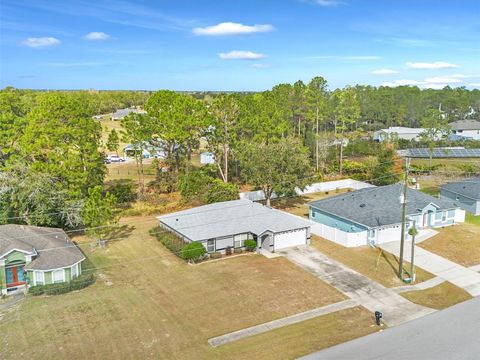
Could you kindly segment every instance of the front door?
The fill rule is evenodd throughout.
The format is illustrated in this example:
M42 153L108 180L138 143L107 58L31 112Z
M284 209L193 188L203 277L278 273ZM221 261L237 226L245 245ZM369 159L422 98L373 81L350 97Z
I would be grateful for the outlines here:
M6 268L6 281L7 287L12 287L22 285L25 283L24 272L24 267L25 266L21 265L19 266L15 266Z

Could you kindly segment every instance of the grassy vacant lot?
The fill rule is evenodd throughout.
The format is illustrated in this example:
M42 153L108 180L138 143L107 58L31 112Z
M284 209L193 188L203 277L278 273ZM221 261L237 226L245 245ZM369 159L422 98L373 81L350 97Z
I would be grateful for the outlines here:
M283 210L292 214L304 217L309 217L309 210L308 203L314 201L334 196L351 190L347 189L338 189L337 191L323 192L319 192L296 197L279 199L272 201L272 207Z
M480 264L480 227L472 224L462 224L444 228L439 231L439 234L425 241L418 244L421 247L466 267Z
M128 143L123 142L121 133L122 129L121 122L119 121L114 121L110 119L110 116L105 116L100 120L98 120L102 127L102 143L105 145L107 142L109 133L114 129L115 129L120 138L119 146L118 150L120 154L123 150L123 149L127 144ZM107 153L111 153L107 150L106 149Z
M107 182L113 180L132 180L138 183L138 179L137 166L135 160L129 160L128 162L120 163L114 163L106 165L107 169L107 172L105 180ZM143 164L145 181L146 185L149 181L155 180L156 175L156 171L152 165L151 166L152 160L150 159L144 159Z
M471 299L472 297L468 292L448 282L445 282L429 289L405 292L400 294L407 299L417 304L440 310L454 305L461 302Z
M477 226L480 227L480 214L479 216L475 216L470 213L466 213L466 220L465 218L466 223L472 224Z
M313 235L311 244L320 251L326 255L340 262L354 270L374 280L387 287L395 287L404 285L404 283L398 279L398 268L399 264L398 259L394 255L376 248L372 248L367 246L351 248L348 248L317 236ZM417 278L417 282L422 282L427 280L433 278L433 275L416 266ZM406 261L404 267L407 271L410 266Z
M59 296L43 297L29 297L18 308L10 309L0 320L0 358L16 358L25 354L34 359L66 358L70 359L141 358L190 359L251 358L260 353L265 358L292 357L371 332L371 320L367 312L359 308L313 320L264 335L215 349L206 343L208 338L342 300L344 295L284 258L268 259L254 254L194 266L186 264L147 234L157 223L153 217L136 217L122 219L123 227L113 236L106 250L94 249L84 237L75 238L96 268L97 283L85 289Z

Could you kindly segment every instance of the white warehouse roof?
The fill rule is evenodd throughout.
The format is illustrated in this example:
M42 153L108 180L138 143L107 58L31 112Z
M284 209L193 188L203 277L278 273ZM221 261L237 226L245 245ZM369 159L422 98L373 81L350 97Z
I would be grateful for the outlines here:
M245 199L221 202L164 215L157 217L161 223L192 241L200 241L208 239L230 236L237 234L248 233L252 233L256 235L260 235L267 231L275 233L310 227L309 222L288 214Z

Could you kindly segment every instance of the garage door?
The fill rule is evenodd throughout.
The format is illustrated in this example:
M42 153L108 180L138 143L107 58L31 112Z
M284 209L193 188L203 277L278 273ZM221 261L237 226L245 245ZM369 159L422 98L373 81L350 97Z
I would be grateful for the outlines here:
M401 226L397 225L399 226L382 228L376 229L377 233L378 231L377 244L380 244L395 241L399 241L401 237Z
M304 229L300 229L274 234L274 250L277 250L289 247L301 245L305 245L307 242L307 232L305 228Z

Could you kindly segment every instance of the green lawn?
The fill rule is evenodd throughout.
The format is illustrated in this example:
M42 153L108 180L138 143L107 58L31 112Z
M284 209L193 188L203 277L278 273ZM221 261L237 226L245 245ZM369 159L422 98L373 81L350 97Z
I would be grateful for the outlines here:
M472 297L468 292L448 282L445 282L429 289L405 292L400 294L407 299L417 304L440 310L454 305L461 302L471 299Z
M480 226L480 215L476 216L472 215L472 214L467 212L465 222L471 224L478 226Z
M29 297L17 308L7 312L0 319L0 358L6 359L24 357L39 359L144 359L193 359L256 358L275 359L279 357L291 358L375 331L370 314L361 307L330 315L217 348L212 348L207 342L208 338L343 300L345 296L319 279L283 258L267 259L260 255L252 254L194 266L185 263L147 233L158 223L154 217L135 217L121 220L122 228L112 238L106 250L92 248L84 237L75 238L96 268L97 282L86 289L58 296L44 297Z

